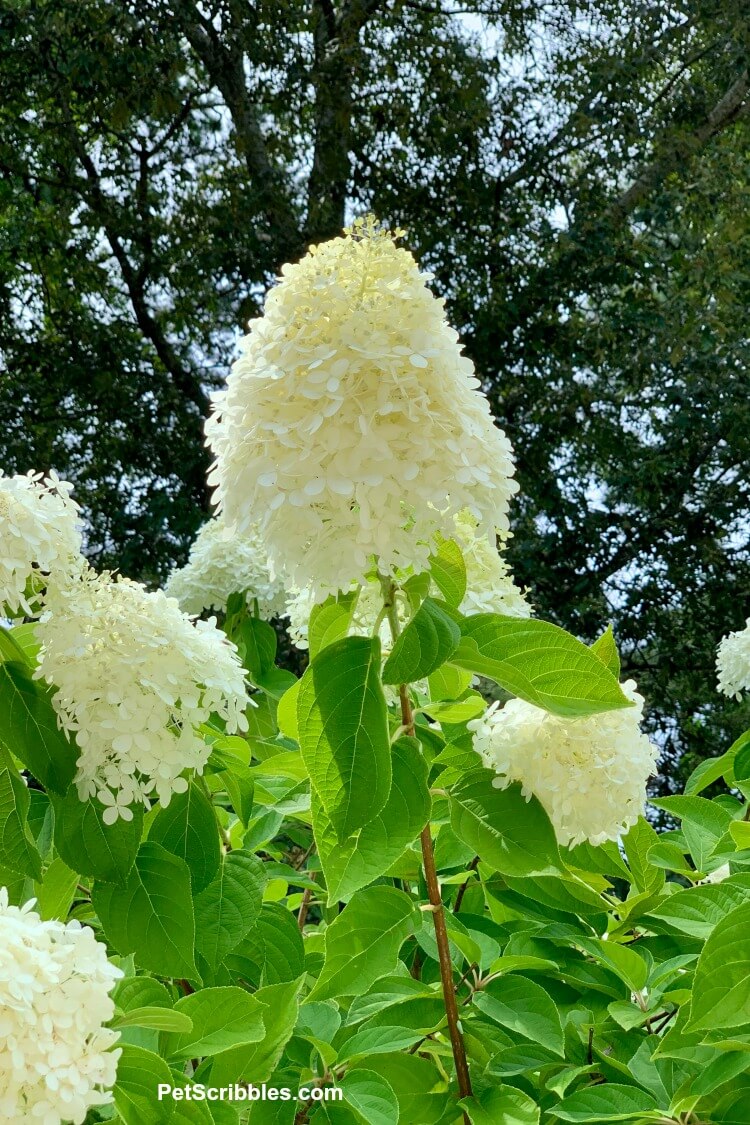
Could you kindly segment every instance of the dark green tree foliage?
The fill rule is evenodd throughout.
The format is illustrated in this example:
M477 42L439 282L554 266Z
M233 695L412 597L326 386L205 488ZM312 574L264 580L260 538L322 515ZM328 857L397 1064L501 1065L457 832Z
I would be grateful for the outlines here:
M623 651L625 672L637 678L665 740L668 765L716 753L750 721L741 709L727 710L714 690L713 657L718 638L750 614L749 491L750 419L746 314L750 268L747 174L750 14L740 1L671 4L424 0L137 0L15 0L0 11L0 463L7 472L53 467L74 480L87 512L90 556L154 583L179 559L209 509L201 431L211 392L225 377L239 333L282 265L366 207L409 230L409 242L434 277L517 452L520 484L510 555L539 610L590 640L612 619Z

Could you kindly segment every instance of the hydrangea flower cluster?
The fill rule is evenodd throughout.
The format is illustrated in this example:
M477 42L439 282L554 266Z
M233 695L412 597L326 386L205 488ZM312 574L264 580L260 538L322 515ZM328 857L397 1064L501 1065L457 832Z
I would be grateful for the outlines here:
M263 317L252 322L226 386L216 397L205 431L215 459L209 478L225 520L245 535L257 520L273 567L295 588L311 587L317 600L362 580L376 566L384 573L425 570L435 532L451 535L453 515L469 507L485 531L508 528L508 501L517 488L510 442L495 424L469 359L462 355L457 334L446 322L442 300L435 298L412 256L371 219L357 224L344 235L315 247L297 264L284 266L280 283L269 293Z
M739 700L743 690L750 690L750 618L748 618L744 629L730 633L722 639L717 654L718 688L724 694Z
M53 702L63 729L75 735L80 751L75 780L81 800L95 795L108 807L103 817L107 823L132 818L131 804L138 801L148 805L154 794L166 806L172 794L186 791L185 769L202 771L211 751L197 729L214 713L223 719L228 733L247 729L245 675L235 647L216 626L215 619L194 621L181 612L177 602L162 591L150 592L138 583L82 568L75 577L49 591L47 610L37 627L41 648L36 676L55 686Z
M90 1107L110 1103L120 1051L111 1049L120 1034L103 1026L114 1014L114 1004L109 994L123 972L108 961L105 947L96 940L93 931L77 922L44 921L32 910L33 900L21 908L9 905L7 888L0 888L0 1120L11 1123L32 1122L49 1125L71 1122L82 1125Z
M623 692L636 706L585 717L562 719L520 699L509 699L502 708L495 702L482 717L467 724L473 733L474 746L486 765L499 774L493 783L501 789L518 780L527 799L534 795L543 805L562 845L573 845L586 840L596 845L615 839L636 822L644 807L646 782L655 769L659 750L640 729L644 701L635 689L634 680L622 683Z
M71 484L59 479L53 471L46 478L41 472L30 472L26 475L4 476L0 470L0 612L4 605L12 615L34 613L36 600L32 595L30 604L26 586L36 573L46 576L69 568L80 554L81 536L78 527L78 505L70 498Z
M459 610L465 615L491 612L513 617L528 617L532 612L524 594L515 584L505 559L497 549L495 528L488 534L478 533L476 520L467 509L455 516L455 538L462 551L466 567L467 580L466 593ZM501 540L507 538L507 533L501 532Z
M220 520L215 519L203 524L192 546L187 564L170 575L164 590L168 595L177 599L183 611L192 614L198 614L205 610L225 611L228 598L235 593L247 592L248 598L257 600L259 615L267 621L284 613L287 596L281 583L271 575L264 545L256 526L251 527L242 538Z

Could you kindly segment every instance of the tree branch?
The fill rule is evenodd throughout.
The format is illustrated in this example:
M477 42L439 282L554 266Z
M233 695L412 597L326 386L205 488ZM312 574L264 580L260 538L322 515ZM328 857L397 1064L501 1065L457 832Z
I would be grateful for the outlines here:
M285 261L296 259L305 248L294 208L289 198L283 178L270 159L266 141L260 125L258 111L247 88L244 51L240 34L233 35L228 43L224 43L211 20L203 16L194 3L182 0L175 7L175 14L180 17L184 33L212 83L222 94L234 127L236 148L244 162L253 187L258 196L263 214L273 233L278 250L278 267Z

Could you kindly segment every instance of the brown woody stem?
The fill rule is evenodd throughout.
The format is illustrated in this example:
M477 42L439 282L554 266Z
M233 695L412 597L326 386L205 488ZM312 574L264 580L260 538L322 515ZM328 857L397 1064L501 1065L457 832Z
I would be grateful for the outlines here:
M473 1095L463 1036L459 1024L459 1018L444 909L435 864L431 827L429 821L421 833L421 844L425 877L434 925L443 995L460 1096L464 1099ZM391 582L382 579L385 605L394 643L400 631L395 601L395 585ZM406 684L401 684L399 689L402 723L405 733L411 736L415 734L414 715ZM464 1125L469 1125L469 1116L464 1112Z

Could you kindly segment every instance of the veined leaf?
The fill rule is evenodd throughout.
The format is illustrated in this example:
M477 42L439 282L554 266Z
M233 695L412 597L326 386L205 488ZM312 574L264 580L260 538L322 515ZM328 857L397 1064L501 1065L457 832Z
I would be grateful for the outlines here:
M461 638L460 626L429 596L423 602L395 642L392 651L383 668L383 682L389 684L411 683L424 678L444 664L455 650Z
M506 617L495 614L481 614L464 618L461 641L450 662L468 670L491 678L514 695L560 716L581 716L631 706L615 677L590 648L559 627L540 620Z
M341 842L376 817L384 808L392 786L391 755L386 705L380 678L380 645L377 638L347 637L324 648L313 661L301 684L297 707L300 748L312 782L338 838Z

